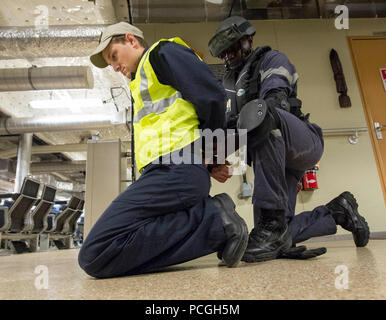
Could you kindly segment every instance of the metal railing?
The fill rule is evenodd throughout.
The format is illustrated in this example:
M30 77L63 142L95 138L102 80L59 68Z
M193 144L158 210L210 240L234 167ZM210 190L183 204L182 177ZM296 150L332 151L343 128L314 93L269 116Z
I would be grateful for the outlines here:
M369 128L365 127L354 127L352 128L336 128L322 129L324 137L325 136L334 136L347 135L349 143L354 144L358 143L359 133L362 132L367 132Z

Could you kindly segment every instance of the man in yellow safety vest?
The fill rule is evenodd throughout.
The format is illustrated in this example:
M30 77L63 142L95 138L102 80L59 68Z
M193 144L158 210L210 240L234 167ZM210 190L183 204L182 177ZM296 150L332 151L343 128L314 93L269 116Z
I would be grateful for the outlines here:
M228 267L235 267L243 256L248 240L248 231L245 222L237 213L232 199L225 193L210 197L210 172L202 161L201 148L191 148L201 141L201 130L223 130L225 126L225 109L226 95L222 86L199 56L181 38L162 39L148 48L141 30L125 21L106 27L101 36L99 45L89 59L98 68L110 67L132 80L129 84L134 102L134 135L136 164L141 176L112 202L92 228L81 248L78 259L80 265L89 275L99 278L122 276L155 271L163 267L184 262L218 251Z

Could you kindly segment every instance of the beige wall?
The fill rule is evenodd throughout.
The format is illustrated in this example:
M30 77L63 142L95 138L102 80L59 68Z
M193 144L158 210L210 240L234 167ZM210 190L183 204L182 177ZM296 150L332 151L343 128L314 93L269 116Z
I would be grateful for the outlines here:
M362 104L358 84L350 55L347 36L362 35L372 35L374 31L386 31L386 19L350 19L349 30L335 30L334 20L298 20L252 21L257 30L253 46L269 45L273 48L284 52L296 67L299 75L298 93L303 102L303 113L311 113L311 121L315 122L323 128L367 127L364 110ZM349 143L346 136L325 137L325 151L320 163L320 169L317 174L320 189L313 192L299 192L296 213L312 209L319 205L324 204L345 190L350 190L357 198L361 214L365 216L373 232L386 231L386 209L369 134L369 132L360 133L358 144L353 145ZM221 63L209 55L207 44L218 23L204 23L202 24L161 24L141 25L149 44L163 38L178 36L183 38L204 54L204 60L208 63ZM339 107L338 98L329 59L330 48L337 50L341 60L352 104L351 108L343 109ZM249 228L253 228L252 207L250 201L237 199L242 180L240 176L234 176L224 185L213 180L212 195L222 192L228 192L237 204L237 210L247 221ZM252 169L248 168L248 181L253 182ZM348 233L338 227L338 234Z

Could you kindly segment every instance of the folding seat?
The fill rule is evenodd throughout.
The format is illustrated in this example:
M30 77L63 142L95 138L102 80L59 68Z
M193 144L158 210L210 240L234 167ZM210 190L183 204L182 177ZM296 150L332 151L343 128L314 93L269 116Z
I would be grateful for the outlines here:
M67 208L64 209L59 215L56 219L56 228L51 232L61 234L64 232L64 227L69 218L75 213L79 204L81 200L78 197L72 196L68 204Z
M27 215L29 215L32 207L35 203L37 199L37 195L39 190L40 184L39 182L28 177L26 177L23 182L20 192L16 199L10 208L4 207L0 207L0 232L10 232L17 233L22 231L24 227L25 221L28 220Z
M63 233L68 234L74 234L76 230L77 222L79 218L83 212L84 203L85 201L84 200L80 200L77 210L72 214L65 224L63 229Z
M48 226L47 217L51 210L54 204L56 191L56 188L52 187L53 186L44 185L40 201L36 205L36 206L28 217L27 215L28 221L25 221L25 226L22 232L26 232L39 233L44 232Z

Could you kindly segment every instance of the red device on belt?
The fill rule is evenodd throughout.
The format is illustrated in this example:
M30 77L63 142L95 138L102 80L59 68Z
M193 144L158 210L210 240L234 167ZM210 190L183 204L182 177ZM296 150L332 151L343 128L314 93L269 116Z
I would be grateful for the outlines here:
M303 180L303 190L311 190L318 189L317 179L316 174L316 170L312 170L307 170L304 174L302 178Z
M316 172L319 168L319 161L314 167L306 171L305 172L301 180L298 185L298 193L300 190L311 191L319 188L318 187ZM301 189L300 187L301 184Z

